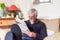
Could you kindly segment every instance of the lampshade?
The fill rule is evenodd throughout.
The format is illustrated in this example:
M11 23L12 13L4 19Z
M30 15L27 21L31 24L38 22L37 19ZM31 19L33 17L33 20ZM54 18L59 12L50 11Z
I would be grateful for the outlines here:
M15 5L11 5L10 8L9 6L7 10L10 11L19 11L19 10Z

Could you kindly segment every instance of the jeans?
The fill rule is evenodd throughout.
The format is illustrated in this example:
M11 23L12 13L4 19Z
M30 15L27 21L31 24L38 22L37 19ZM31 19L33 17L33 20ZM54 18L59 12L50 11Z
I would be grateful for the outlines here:
M25 34L22 35L22 40L32 40L34 39Z

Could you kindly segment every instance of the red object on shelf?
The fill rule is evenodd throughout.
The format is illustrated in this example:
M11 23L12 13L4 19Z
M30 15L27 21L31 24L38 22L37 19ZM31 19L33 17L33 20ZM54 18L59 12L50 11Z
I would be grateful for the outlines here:
M10 8L9 6L7 10L10 11L19 11L19 10L15 5L11 5Z

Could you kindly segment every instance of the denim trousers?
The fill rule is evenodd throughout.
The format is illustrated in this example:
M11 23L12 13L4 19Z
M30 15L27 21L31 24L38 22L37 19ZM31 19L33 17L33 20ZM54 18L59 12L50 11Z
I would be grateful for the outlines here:
M22 40L32 40L34 39L25 34L22 35Z

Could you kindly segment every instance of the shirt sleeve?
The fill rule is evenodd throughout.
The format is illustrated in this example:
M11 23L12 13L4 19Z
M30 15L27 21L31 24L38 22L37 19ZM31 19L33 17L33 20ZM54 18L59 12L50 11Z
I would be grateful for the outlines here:
M47 35L47 30L45 24L42 24L39 31L41 32L37 33L36 34L36 39L40 40L45 38Z

